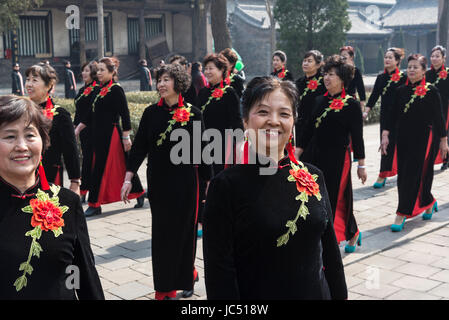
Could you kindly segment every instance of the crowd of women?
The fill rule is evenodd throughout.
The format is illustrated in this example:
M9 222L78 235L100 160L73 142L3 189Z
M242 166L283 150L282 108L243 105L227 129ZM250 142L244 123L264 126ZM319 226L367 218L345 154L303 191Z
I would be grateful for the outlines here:
M448 70L445 66L446 50L438 45L431 52L431 67L428 71L426 58L418 54L408 56L406 73L398 69L405 53L400 48L389 48L384 57L385 70L377 78L367 104L362 74L354 65L354 49L346 45L339 53L325 58L317 49L306 52L302 62L303 76L295 82L287 67L287 57L283 51L273 52L273 74L252 79L244 88L244 79L235 68L239 56L231 49L205 56L203 63L205 80L196 71L189 74L185 57L176 56L158 69L155 75L160 101L145 108L133 141L128 107L124 90L117 81L119 61L112 56L82 65L83 86L74 100L76 112L73 124L69 112L55 104L51 94L57 80L55 69L45 64L34 65L26 71L26 91L29 97L4 96L0 98L0 196L7 209L0 216L0 253L5 263L0 264L0 298L104 299L90 246L85 216L100 214L102 204L137 199L137 207L142 207L145 193L136 172L147 157L147 181L152 223L152 264L156 300L175 299L179 289L182 297L191 297L200 275L195 268L197 239L202 225L206 291L209 299L347 299L347 290L339 244L346 240L345 252L353 253L363 240L353 212L353 191L351 179L351 162L357 161L357 175L363 184L367 180L363 131L363 122L380 97L380 174L373 188L383 188L388 177L397 176L399 200L392 231L401 231L407 219L422 213L425 220L430 220L439 207L431 192L434 163L442 163L446 169L449 90ZM169 135L180 127L193 137L198 127L202 133L214 128L226 143L212 153L213 162L193 160L196 141L190 138L188 155L191 161L175 164L171 156L176 143ZM81 279L79 288L67 286L66 267L75 264L80 270ZM88 207L85 213L77 196L62 187L63 160L70 182L70 190L83 197L89 192ZM244 141L226 137L231 130L244 130ZM76 140L79 135L83 162L80 166ZM206 141L200 141L201 152L208 148ZM266 168L275 169L272 174L260 174Z

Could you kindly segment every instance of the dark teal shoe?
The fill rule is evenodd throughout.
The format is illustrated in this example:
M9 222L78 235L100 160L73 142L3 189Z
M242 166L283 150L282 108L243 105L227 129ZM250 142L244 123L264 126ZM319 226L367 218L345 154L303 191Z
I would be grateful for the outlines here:
M387 179L386 177L383 182L384 183L379 183L376 181L373 186L375 189L379 189L384 187L386 183Z
M357 245L360 246L362 245L362 234L360 231L359 234L356 244L356 245L352 246L351 247L348 243L345 247L345 252L347 253L351 253L355 252L356 248Z
M403 228L405 223L406 219L407 218L403 217L403 221L400 225L394 224L391 225L391 230L394 232L398 232L402 231Z
M438 206L437 202L435 202L432 208L432 209L431 213L423 213L422 218L424 220L431 220L432 217L434 212L438 212Z

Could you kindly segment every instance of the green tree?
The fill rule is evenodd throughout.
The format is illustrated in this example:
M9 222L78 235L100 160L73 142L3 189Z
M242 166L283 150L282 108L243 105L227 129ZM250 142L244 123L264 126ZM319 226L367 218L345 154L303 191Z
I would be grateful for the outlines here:
M364 59L361 50L357 47L356 46L355 53L355 60L354 62L356 66L360 71L363 75L365 72Z
M288 66L289 70L296 74L302 72L301 67L302 58L307 51L313 49L319 50L326 56L337 53L339 49L345 43L346 37L346 33L350 30L351 25L347 11L348 7L348 0L277 0L274 11L275 20L279 23L279 38L278 47L286 52L289 61Z
M19 1L15 0L0 0L0 32L8 31L17 28L19 24L19 14L25 12L23 11L31 10L38 7L42 5L43 0L23 0Z

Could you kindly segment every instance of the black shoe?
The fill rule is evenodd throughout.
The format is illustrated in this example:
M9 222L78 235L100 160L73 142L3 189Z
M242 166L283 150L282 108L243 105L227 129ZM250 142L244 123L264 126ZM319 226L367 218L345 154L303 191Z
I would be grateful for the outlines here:
M443 171L447 169L448 169L448 163L446 162L444 162L441 167L441 171Z
M179 299L175 297L173 298L166 296L162 299L165 300L177 300Z
M86 218L87 217L90 217L96 215L100 215L102 212L101 207L96 207L98 208L91 207L89 206L87 210L86 210L84 214Z
M135 200L137 200L137 204L133 207L136 208L141 208L143 207L145 198L145 194L143 194L143 195L139 197Z
M81 198L81 202L82 204L86 204L87 203L86 199L86 195L82 195Z
M186 290L182 291L181 296L184 298L188 298L192 296L194 292L194 288L191 289L193 290ZM194 281L194 282L198 282L199 280L199 275L197 272L197 275Z

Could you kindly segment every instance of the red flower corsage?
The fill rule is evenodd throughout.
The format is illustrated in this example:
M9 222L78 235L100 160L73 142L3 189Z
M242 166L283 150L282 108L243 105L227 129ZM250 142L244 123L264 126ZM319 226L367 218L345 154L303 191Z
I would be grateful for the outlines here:
M185 122L189 121L190 117L190 112L184 107L185 108L180 108L176 109L175 114L174 112L172 120L173 119L177 121L175 122Z
M316 90L318 87L318 81L314 80L310 80L308 83L307 88L310 90Z
M343 107L345 103L342 99L333 99L329 107L334 110L341 110Z
M439 74L439 78L445 80L446 80L448 76L448 72L447 70L443 68L444 69L440 71Z
M220 98L222 97L224 93L222 89L218 88L214 90L212 94L212 97L215 98Z
M338 98L333 99L328 103L330 103L329 107L325 109L322 115L316 119L315 127L318 128L322 121L322 119L326 117L328 112L332 111L339 112L343 109L343 107L347 105L347 101L353 96L348 95L347 96L343 87L343 90L340 97ZM328 91L324 96L328 96Z
M86 96L88 96L92 91L93 90L91 86L87 87L83 92L83 95Z
M404 111L405 114L414 102L417 97L423 99L426 95L429 90L429 87L430 83L426 83L426 78L424 77L421 82L420 85L416 86L413 90L414 92L409 101L405 106ZM407 78L407 85L409 81Z
M306 205L309 200L309 196L313 196L317 198L318 201L321 201L322 196L321 196L318 183L317 184L318 175L311 175L306 167L299 161L297 166L292 161L290 164L292 169L289 170L290 176L286 179L290 182L295 182L299 195L294 199L301 202L298 212L294 220L287 221L286 226L289 230L277 239L277 247L287 244L291 233L292 237L298 230L297 224L297 220L301 217L305 220L310 213Z
M43 231L52 231L55 237L59 236L63 233L62 228L64 224L63 214L69 209L67 206L60 206L58 194L60 190L60 187L54 185L49 188L53 194L51 198L48 194L43 191L38 189L35 199L30 199L30 204L22 209L23 212L32 214L31 225L34 229L25 233L25 236L30 236L32 239L31 246L27 261L20 264L19 271L23 271L23 275L16 279L14 286L16 287L16 291L19 291L28 284L26 274L31 275L34 270L30 263L32 257L35 256L39 259L40 253L44 251L41 246L37 241L41 236Z

